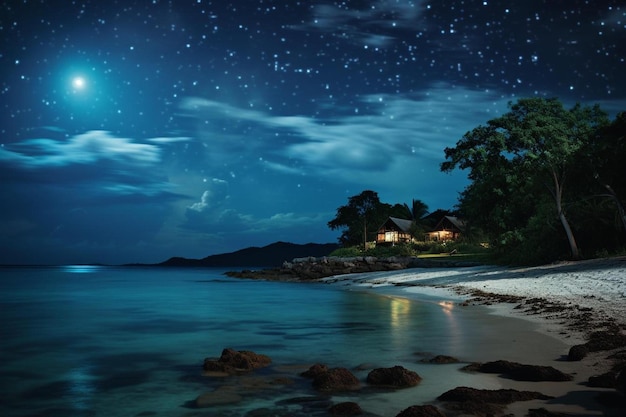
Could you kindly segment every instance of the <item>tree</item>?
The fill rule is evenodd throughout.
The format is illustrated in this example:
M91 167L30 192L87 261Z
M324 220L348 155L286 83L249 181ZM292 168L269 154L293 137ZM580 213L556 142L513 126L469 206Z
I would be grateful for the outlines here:
M405 203L404 204L405 213L412 222L411 231L412 236L417 238L419 236L423 235L424 231L424 218L428 213L428 207L425 203L420 200L413 199L411 206Z
M396 213L403 208L398 205L392 206L385 203L381 203L377 193L368 189L360 194L349 198L347 205L339 207L335 218L328 222L328 227L333 230L342 229L342 233L339 240L344 246L358 245L363 244L365 248L368 237L368 233L375 233L377 229L391 214Z
M408 219L412 220L417 222L428 214L428 207L425 203L420 200L413 199L410 207L407 203L404 203L404 207L408 216Z
M441 171L448 172L456 168L470 169L469 178L472 182L462 195L461 205L473 212L483 211L489 214L480 221L485 230L498 233L496 239L513 236L517 239L523 239L513 226L521 226L521 222L535 218L532 223L537 224L536 216L540 213L536 208L543 199L542 190L548 190L557 216L568 242L572 258L578 259L580 255L578 245L568 219L564 202L568 172L572 166L573 157L600 126L606 125L607 116L598 106L584 107L577 104L569 111L556 99L528 98L518 100L516 104L509 103L509 112L500 117L488 121L486 126L480 126L465 134L455 147L445 149L446 161L441 164Z

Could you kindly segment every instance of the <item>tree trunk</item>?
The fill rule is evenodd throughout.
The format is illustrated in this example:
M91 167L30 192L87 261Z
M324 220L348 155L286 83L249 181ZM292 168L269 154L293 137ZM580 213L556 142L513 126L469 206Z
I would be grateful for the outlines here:
M363 223L364 231L364 237L363 235L364 242L364 246L363 248L365 252L367 249L367 231L366 216L364 216L364 225Z
M557 174L553 170L553 176L555 187L555 191L554 195L558 214L559 218L567 236L571 251L572 259L576 260L580 259L580 254L575 238L568 221L566 217L562 207L562 187L559 181Z

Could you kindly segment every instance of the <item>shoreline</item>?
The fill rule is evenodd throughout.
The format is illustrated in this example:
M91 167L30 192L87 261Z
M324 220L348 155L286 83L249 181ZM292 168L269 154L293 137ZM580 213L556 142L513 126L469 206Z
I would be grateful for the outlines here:
M373 291L380 295L397 296L419 301L428 298L452 299L458 307L487 306L490 314L524 320L533 323L537 332L548 336L566 345L570 352L564 351L561 357L550 358L529 354L525 364L540 365L548 364L575 377L571 382L519 382L500 377L503 388L537 391L556 397L549 401L536 400L516 402L507 407L507 412L517 416L524 416L532 409L544 409L555 415L599 415L622 416L625 408L616 408L610 401L620 395L615 389L589 386L589 378L605 375L618 367L626 367L626 257L620 257L523 268L509 268L486 266L462 268L411 269L395 271L340 275L319 279L321 283L366 291ZM591 346L595 342L600 349L591 349L581 361L566 360L574 346ZM610 336L619 339L617 344L610 345L616 340L605 341ZM495 357L491 360L507 359L503 357Z

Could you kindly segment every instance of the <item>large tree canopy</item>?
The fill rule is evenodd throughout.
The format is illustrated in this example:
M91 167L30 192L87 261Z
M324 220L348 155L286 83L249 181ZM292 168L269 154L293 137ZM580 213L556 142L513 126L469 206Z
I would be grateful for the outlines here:
M465 216L482 227L496 246L511 247L528 239L528 232L532 229L534 234L555 234L556 228L553 219L557 219L573 258L580 257L579 247L567 215L569 193L566 184L576 158L598 130L608 124L608 117L598 106L588 107L577 105L567 110L558 99L526 98L509 105L509 112L482 125L465 134L455 147L445 149L446 161L441 164L442 171L447 172L456 168L469 169L469 179L473 182L461 193L460 206Z

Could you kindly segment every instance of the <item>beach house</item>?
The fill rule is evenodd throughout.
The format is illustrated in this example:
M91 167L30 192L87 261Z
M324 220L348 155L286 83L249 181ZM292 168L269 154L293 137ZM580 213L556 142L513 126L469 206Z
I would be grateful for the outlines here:
M412 221L410 220L402 219L394 217L389 217L381 227L377 230L376 244L389 245L393 245L397 243L406 243L414 240L411 231Z
M443 242L457 240L465 230L465 222L457 217L447 215L442 218L435 226L432 231L426 233L426 241L439 241Z

